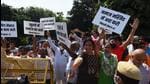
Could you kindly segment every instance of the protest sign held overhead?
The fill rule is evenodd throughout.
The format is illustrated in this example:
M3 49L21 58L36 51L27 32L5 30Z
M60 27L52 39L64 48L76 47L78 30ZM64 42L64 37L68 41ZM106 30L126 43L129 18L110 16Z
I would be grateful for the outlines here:
M69 48L70 44L69 39L68 39L67 26L65 22L56 22L56 31L57 39L61 42L68 46Z
M39 35L44 36L44 32L42 27L40 27L40 23L38 22L28 21L24 21L24 34L35 35Z
M55 30L55 17L49 17L47 18L40 18L40 23L41 27L45 30Z
M17 26L16 21L1 21L1 37L17 37Z
M101 27L109 30L116 33L121 34L130 17L129 15L125 14L112 10L102 7L100 7L100 8L93 20L92 23Z

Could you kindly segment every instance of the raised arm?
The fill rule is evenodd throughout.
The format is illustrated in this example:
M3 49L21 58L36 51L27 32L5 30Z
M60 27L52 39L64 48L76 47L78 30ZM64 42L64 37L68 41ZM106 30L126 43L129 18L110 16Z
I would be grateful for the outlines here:
M78 56L75 60L72 66L72 68L75 72L77 70L81 63L82 63L83 59L82 57Z
M105 45L106 35L105 30L103 28L100 32L100 28L98 28L99 36L99 41L101 45ZM102 41L102 42L101 43L101 41Z
M51 38L49 30L48 32L47 30L46 34L48 37L48 42L51 47L54 51L56 51L58 47L53 43Z
M134 23L129 25L133 28L132 29L126 41L122 43L124 44L120 45L125 48L126 48L133 39L133 37L135 33L135 32L137 29L139 25L139 21L140 22L138 18L135 18L133 22Z
M35 54L36 50L36 37L37 36L33 35L32 40L33 41L32 46L33 46L32 49Z
M7 40L4 38L2 38L1 41L1 47L4 49L8 48L7 47Z

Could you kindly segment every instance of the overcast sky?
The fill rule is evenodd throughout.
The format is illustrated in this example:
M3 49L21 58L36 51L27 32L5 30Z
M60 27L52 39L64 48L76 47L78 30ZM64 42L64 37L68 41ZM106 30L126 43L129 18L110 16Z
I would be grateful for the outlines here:
M73 5L73 0L1 0L1 3L4 3L13 7L13 8L28 7L32 6L35 7L40 7L46 9L48 9L56 13L57 12L63 12L65 17L67 15L67 11L70 11Z

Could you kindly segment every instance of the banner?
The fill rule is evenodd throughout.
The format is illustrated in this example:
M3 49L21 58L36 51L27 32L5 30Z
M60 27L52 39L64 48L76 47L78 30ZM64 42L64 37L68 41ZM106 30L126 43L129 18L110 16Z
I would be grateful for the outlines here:
M93 20L92 23L101 27L109 30L116 33L121 34L130 17L129 15L125 14L112 10L102 7L100 7L100 8Z
M1 21L1 37L17 37L17 26L16 21Z
M66 23L64 22L56 22L56 31L57 39L61 42L68 46L69 47L70 46L70 42L68 38L67 27Z
M40 23L41 27L45 30L55 30L55 17L49 17L47 18L40 18Z
M44 36L44 32L42 27L40 27L40 23L38 22L28 21L24 21L24 34L35 35L40 35Z

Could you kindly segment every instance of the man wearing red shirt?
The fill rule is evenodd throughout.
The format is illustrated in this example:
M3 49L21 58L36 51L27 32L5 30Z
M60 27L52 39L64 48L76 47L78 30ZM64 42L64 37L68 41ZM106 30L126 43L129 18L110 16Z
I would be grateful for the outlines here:
M109 38L109 41L113 49L112 50L113 53L117 55L118 61L119 61L123 60L121 59L124 52L127 46L128 44L129 46L129 44L133 39L133 37L137 28L138 28L139 23L139 19L135 18L133 22L134 23L129 25L133 28L132 29L127 39L127 40L122 43L121 41L121 37L119 35L115 36Z

